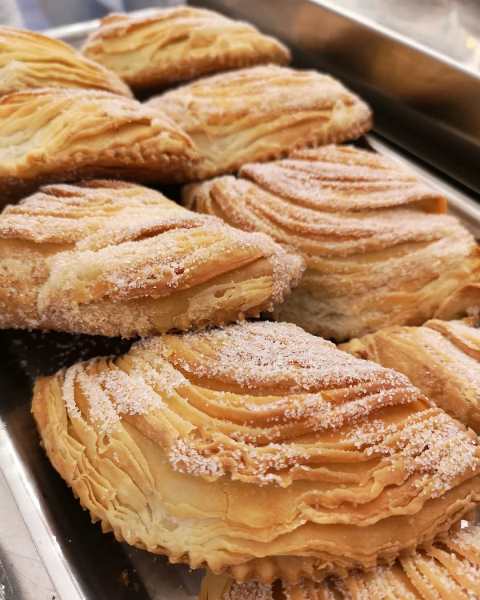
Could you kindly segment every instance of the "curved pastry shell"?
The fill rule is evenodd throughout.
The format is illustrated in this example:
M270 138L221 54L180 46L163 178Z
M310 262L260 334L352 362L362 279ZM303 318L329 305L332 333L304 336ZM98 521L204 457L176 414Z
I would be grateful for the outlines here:
M85 55L111 69L137 91L142 91L163 88L176 82L195 79L201 76L216 72L268 63L287 64L290 60L290 51L277 40L261 33L253 26L243 22L232 20L212 11L183 6L168 9L151 11L146 17L114 13L102 19L99 28L90 35L83 49Z
M185 335L168 335L139 342L122 358L96 360L78 364L54 376L36 381L32 409L49 459L104 531L112 531L117 539L169 557L172 562L187 562L193 568L207 566L216 573L227 572L238 580L257 579L268 583L278 578L294 583L302 577L322 578L328 573L344 574L351 567L371 567L390 560L445 531L480 499L480 452L476 436L433 405L401 374L338 351L335 346L286 323L256 322Z
M345 350L357 356L375 361L387 367L394 367L399 371L406 374L414 384L441 408L477 432L480 433L480 331L476 317L459 321L430 320L422 327L394 327L386 328L343 345Z
M313 71L301 71L272 65L240 70L202 79L151 99L146 104L152 108L166 113L191 136L202 159L192 172L192 178L203 179L216 175L237 171L243 164L255 161L265 161L283 157L300 148L336 143L357 138L370 129L372 122L371 110L363 101L330 76Z
M313 333L341 341L390 325L421 324L441 311L453 311L468 303L473 293L462 293L480 278L480 254L474 238L454 217L445 215L447 200L397 163L377 154L346 146L330 146L293 153L291 158L265 164L245 164L237 178L228 176L184 187L183 202L193 210L218 216L233 226L249 231L261 231L302 254L307 264L307 270L298 288L275 313L278 319L293 322Z
M41 183L78 180L82 178L103 177L131 178L142 181L171 182L185 180L185 173L198 158L191 139L159 111L151 111L134 100L105 92L49 88L10 94L0 98L0 191L3 199L16 198L32 191Z
M287 253L267 236L240 232L211 217L192 213L153 190L119 181L93 181L74 185L48 185L20 204L7 207L0 216L0 327L31 327L64 331L127 337L235 321L273 308L298 281L303 269L302 258Z
M0 27L0 95L37 88L53 87L63 88L92 89L109 92L128 97L132 96L130 89L118 76L101 65L87 58L62 41L31 31L8 27Z

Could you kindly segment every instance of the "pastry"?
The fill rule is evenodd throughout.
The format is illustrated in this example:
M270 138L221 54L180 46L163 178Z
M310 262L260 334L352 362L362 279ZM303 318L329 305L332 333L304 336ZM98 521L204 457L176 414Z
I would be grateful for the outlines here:
M436 318L444 320L450 320L462 318L468 315L469 316L480 314L480 282L472 281L457 289L455 293L451 295L441 304L436 313Z
M332 77L312 71L302 71L271 65L250 68L202 79L156 97L147 102L147 106L166 113L191 136L202 159L192 172L192 178L201 179L238 170L245 163L255 161L267 161L287 155L296 148L341 142L359 137L371 128L371 112L367 105Z
M172 182L184 178L186 169L197 157L190 138L158 111L154 112L134 100L105 92L50 88L9 94L0 98L0 190L3 202L8 199L17 198L32 191L40 184L53 181L69 181L102 176L131 178L142 181Z
M0 327L49 329L69 332L129 337L234 321L272 308L298 280L302 270L302 258L289 254L264 234L249 234L233 229L217 219L192 213L153 190L120 181L92 181L69 185L49 185L19 204L8 206L0 216Z
M430 402L405 376L356 358L290 324L257 321L196 333L159 336L138 342L123 358L101 358L81 363L36 382L32 408L46 452L54 466L104 531L112 531L117 539L169 557L172 562L186 562L193 568L206 566L216 573L226 572L238 580L256 579L267 583L280 577L291 584L304 577L321 579L327 573L344 574L349 567L375 567L447 530L480 499L480 451L476 435Z
M259 64L271 63L286 64L291 60L289 50L277 40L261 33L253 26L243 22L232 20L212 11L186 6L180 6L174 8L154 10L145 15L111 14L101 20L99 28L90 35L83 49L84 54L115 72L136 91L159 89L180 81L191 80L206 74Z
M460 294L472 282L480 280L480 254L473 237L454 217L445 215L446 199L397 163L381 155L347 146L329 146L323 148L299 151L290 158L266 164L248 164L241 169L238 178L227 176L184 188L184 203L196 211L219 216L231 225L245 230L266 232L281 243L289 245L305 257L307 270L298 288L276 312L277 319L293 322L315 334L341 341L390 325L421 324L441 311L458 311L459 305L468 304L470 294ZM453 295L457 301L447 302Z
M360 357L375 361L387 367L393 367L404 374L432 400L441 408L480 434L480 331L477 317L453 321L431 320L420 327L393 327L385 328L344 345L344 349Z
M0 95L35 88L53 87L66 88L95 89L114 93L130 97L131 92L127 85L113 72L87 58L62 41L48 37L39 33L10 27L0 27Z
M467 528L450 533L432 546L400 560L390 567L380 567L368 573L355 572L343 579L333 579L318 583L306 580L296 585L283 584L280 580L273 585L253 582L236 584L230 577L208 573L203 581L199 600L411 600L473 600L480 597L480 526L471 525Z

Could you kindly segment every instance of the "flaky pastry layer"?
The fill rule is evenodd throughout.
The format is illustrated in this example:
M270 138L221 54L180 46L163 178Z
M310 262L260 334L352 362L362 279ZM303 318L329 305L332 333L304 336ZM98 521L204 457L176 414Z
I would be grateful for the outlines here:
M153 190L124 182L95 180L74 185L46 185L38 192L17 205L8 206L0 216L0 327L55 329L61 331L129 337L234 321L272 309L298 281L303 269L302 258L287 253L264 234L249 234L233 229L217 219L192 213Z
M273 585L253 582L236 584L231 578L208 573L203 580L199 600L427 600L473 600L480 597L480 527L473 526L445 535L432 546L408 556L403 557L390 567L380 567L368 573L355 572L343 579L332 579L317 583L305 580L293 585L278 581Z
M318 149L297 151L291 158L265 164L248 164L242 168L238 178L227 176L185 187L183 195L185 204L196 211L214 215L243 230L264 232L303 255L308 267L299 286L286 302L275 311L277 319L294 322L313 333L341 341L390 325L421 324L437 314L456 311L468 304L474 292L464 293L480 276L480 254L473 237L454 217L445 215L447 200L398 163L377 154L346 146L330 146Z
M0 27L0 95L31 89L49 87L91 89L101 90L129 97L132 95L130 89L118 76L101 65L87 58L62 41L31 31L9 27Z
M2 200L19 197L34 190L42 183L77 180L87 177L113 177L169 183L185 180L186 173L198 158L192 142L188 136L159 111L152 111L132 99L100 91L50 88L9 94L0 99L0 190Z
M302 577L322 579L327 573L343 574L352 567L370 567L388 561L445 531L480 499L480 451L476 436L433 404L402 375L339 351L333 344L313 336L290 324L257 321L199 333L151 338L137 344L122 358L102 359L81 363L36 382L32 408L49 460L105 531L112 531L117 539L169 557L172 562L187 562L192 568L207 566L215 573L227 572L238 580L297 582Z
M363 101L330 76L313 71L301 71L273 65L244 69L199 80L156 97L147 102L147 106L166 113L191 136L202 160L193 168L192 177L201 179L238 170L243 164L254 161L267 161L287 155L297 148L335 143L357 138L370 129L372 118L370 109Z
M290 51L277 40L261 33L253 26L243 22L229 19L213 11L184 6L151 11L147 15L111 14L101 20L99 29L90 35L83 49L85 55L114 71L135 90L162 88L176 82L194 79L207 74L260 64L270 63L287 64L290 60Z
M453 416L479 433L480 429L480 331L477 317L453 321L431 320L420 327L395 327L385 328L344 345L345 350L359 357L369 359L388 367L394 367L399 371L406 374L414 384L439 406Z

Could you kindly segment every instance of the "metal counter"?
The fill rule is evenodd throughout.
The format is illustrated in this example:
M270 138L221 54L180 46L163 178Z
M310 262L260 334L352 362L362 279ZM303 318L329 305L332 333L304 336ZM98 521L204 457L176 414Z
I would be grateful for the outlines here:
M1 525L0 542L0 600L54 600L58 595L41 560L20 512L4 477L0 471L0 521ZM0 453L5 452L0 441Z

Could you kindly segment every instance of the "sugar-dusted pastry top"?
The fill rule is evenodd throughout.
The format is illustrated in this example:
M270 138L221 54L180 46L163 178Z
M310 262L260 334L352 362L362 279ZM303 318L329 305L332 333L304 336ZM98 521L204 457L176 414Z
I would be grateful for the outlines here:
M168 335L139 341L124 357L87 361L36 382L32 409L47 453L54 466L105 531L112 531L117 539L169 557L172 562L186 562L194 568L207 565L215 573L227 572L238 580L257 579L267 583L279 578L292 583L303 577L322 579L327 573L344 574L349 567L374 567L450 528L480 497L480 451L476 436L431 403L405 376L341 352L331 343L311 335L291 324L267 322L246 323L184 335Z
M462 320L444 321L435 319L429 321L420 327L389 327L345 344L344 349L359 357L375 361L387 367L394 367L408 376L412 382L440 407L459 420L479 433L480 429L480 332L478 319L473 317Z
M83 49L85 55L111 69L136 90L161 88L173 83L197 78L211 73L260 64L270 63L287 64L290 60L290 51L277 40L261 33L253 26L243 22L232 20L212 11L186 6L179 6L174 8L153 10L146 15L111 14L101 20L99 28L90 35Z
M145 181L172 182L185 179L185 173L197 159L197 154L189 137L159 111L150 110L135 100L100 91L51 88L9 94L0 98L0 189L2 200L19 197L32 191L45 182L69 181L102 176L124 178Z
M232 228L215 218L192 213L153 190L126 182L94 180L82 183L45 186L38 192L17 205L8 206L0 215L0 327L37 328L74 332L129 337L233 321L271 309L275 303L280 302L298 280L303 267L301 258L287 253L264 234L248 234Z
M49 87L91 89L106 91L129 97L131 93L128 87L118 76L101 65L87 58L62 41L31 31L9 27L0 27L0 95L31 89Z
M244 69L199 80L151 99L147 105L156 110L164 111L191 136L202 159L195 167L193 176L200 179L215 175L237 171L243 164L254 161L266 161L285 156L297 148L341 142L359 137L371 127L371 111L363 101L330 76L313 71L303 71L272 65Z
M236 583L231 578L208 573L203 580L199 600L388 600L474 600L480 597L480 526L471 525L467 528L452 532L442 537L432 546L402 558L389 567L379 567L369 573L354 572L343 579L331 579L316 583L312 581L304 580L297 584L286 584L278 581L273 585L253 582L243 583Z
M340 341L390 325L419 324L445 310L447 304L456 311L460 302L467 306L471 295L461 294L471 283L480 279L480 256L474 238L454 217L445 215L446 199L407 169L381 155L347 146L327 146L322 148L297 151L290 158L264 164L247 164L241 169L238 177L226 176L184 187L184 203L194 210L220 217L233 226L249 231L262 231L304 255L307 266L302 282L286 303L278 308L277 318L294 322L313 333Z

